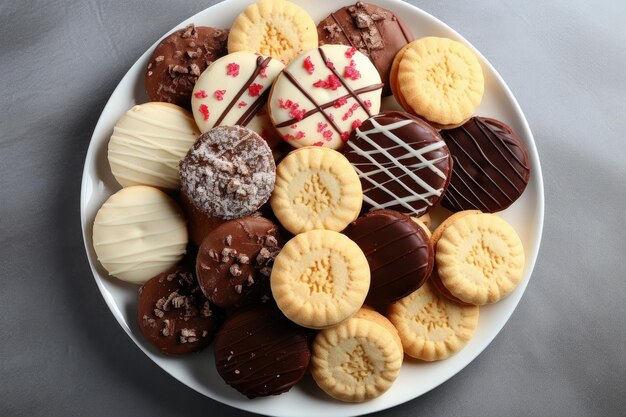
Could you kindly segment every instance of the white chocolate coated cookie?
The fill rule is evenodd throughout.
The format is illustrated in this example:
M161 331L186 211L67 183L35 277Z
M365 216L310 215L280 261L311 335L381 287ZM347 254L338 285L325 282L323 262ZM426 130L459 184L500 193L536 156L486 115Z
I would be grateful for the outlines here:
M284 67L280 61L251 52L243 51L230 54L219 59L209 66L201 75L197 81L194 88L191 101L194 117L198 126L203 133L214 127L222 125L228 126L239 125L247 127L257 133L266 140L271 147L279 142L276 134L273 130L265 107L271 86L276 77Z
M377 70L368 58L354 48L341 45L326 45L303 52L294 59L277 78L269 98L269 113L274 125L282 137L295 148L306 146L323 146L338 150L348 138L350 132L370 116L378 114L380 108L382 84Z
M178 263L185 253L188 239L186 224L181 212L175 202L164 193L155 188L144 186L133 186L124 188L111 196L103 205L96 215L93 227L93 245L99 261L109 274L127 282L142 284L158 274L167 271Z
M178 169L179 162L185 155L200 134L192 116L189 112L182 108L173 104L153 102L134 106L121 117L115 126L108 147L108 158L111 170L117 181L124 187L136 185L147 185L166 190L174 190L179 188L180 184Z

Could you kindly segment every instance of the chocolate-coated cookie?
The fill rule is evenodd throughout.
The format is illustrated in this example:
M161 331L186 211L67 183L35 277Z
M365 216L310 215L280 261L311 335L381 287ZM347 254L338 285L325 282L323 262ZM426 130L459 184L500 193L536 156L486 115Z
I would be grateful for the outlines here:
M192 90L199 76L213 61L227 54L227 46L228 30L209 27L197 26L190 24L186 28L176 31L164 39L155 49L149 61L144 79L146 91L151 101L156 101L173 103L190 110Z
M381 113L368 119L359 127L353 131L345 147L345 155L357 172L361 180L365 204L376 209L390 209L418 217L426 213L441 199L449 181L452 169L452 160L447 147L437 130L421 119L406 113L392 111Z
M519 198L525 189L529 180L530 168L527 151L521 140L509 126L498 120L480 117L472 117L468 122L455 129L441 131L441 135L446 142L454 161L452 176L450 183L441 203L444 207L456 212L475 209L491 213L503 210L508 207Z
M215 360L217 371L225 382L249 398L281 394L287 391L303 377L308 367L311 355L308 344L308 331L287 320L276 308L264 306L256 306L238 312L227 319L216 337L215 348Z
M260 208L269 198L274 187L276 172L276 167L271 150L265 140L249 129L239 126L219 126L211 129L201 135L180 163L179 168L181 179L181 191L197 209L209 216L228 220L248 216Z
M430 240L424 231L406 215L390 210L376 210L366 214L349 225L343 232L359 246L365 255L371 270L371 284L365 303L377 307L384 306L409 294L421 287L431 273L434 262L434 254Z
M278 232L278 227L271 221L262 217L247 217L241 219L229 220L207 234L199 249L196 264L196 271L199 284L203 292L214 304L229 310L252 304L271 300L270 283L269 279L274 259L280 250L281 242Z
M147 340L163 353L171 355L180 355L200 350L209 345L213 339L221 321L221 312L216 311L200 290L192 273L183 267L179 267L173 272L159 274L144 284L139 291L138 310L139 327Z
M403 46L414 39L412 32L402 20L391 11L374 5L360 2L350 6L344 7L332 13L318 24L317 28L320 45L329 44L341 44L354 47L364 54L368 56L377 69L385 86L383 90L383 96L391 94L389 83L389 75L394 57Z

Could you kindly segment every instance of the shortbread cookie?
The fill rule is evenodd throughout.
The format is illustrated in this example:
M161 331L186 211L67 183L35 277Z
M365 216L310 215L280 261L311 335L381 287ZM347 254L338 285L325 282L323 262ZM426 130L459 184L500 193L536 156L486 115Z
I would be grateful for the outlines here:
M317 28L320 45L329 44L341 44L354 47L370 59L378 71L385 85L382 95L386 96L390 94L389 81L389 72L395 55L403 46L412 41L414 37L410 29L399 16L388 10L378 6L360 1L353 5L344 7L332 13L318 24Z
M289 390L304 376L308 368L311 356L308 339L309 335L307 330L297 326L288 320L274 308L266 306L254 306L236 312L228 318L219 331L215 340L215 364L217 371L224 381L238 391L249 398L261 397L280 394Z
M362 402L378 397L388 390L399 374L403 358L402 348L398 345L396 332L389 327L367 317L355 315L336 326L320 331L313 342L311 365L311 373L318 386L328 394L337 399L348 402Z
M125 187L108 198L96 215L93 227L93 245L98 259L102 265L111 275L128 282L142 284L158 274L165 272L176 265L184 256L188 240L187 228L182 213L174 201L164 193L155 188L144 186Z
M147 94L151 101L174 103L189 110L192 90L200 74L214 61L227 53L227 47L228 29L189 25L169 35L156 47L149 60L144 79Z
M482 100L484 89L484 79L481 66L475 54L465 45L447 38L426 37L411 42L399 60L397 79L397 91L402 98L399 100L406 110L440 126L459 124L470 118Z
M275 260L271 275L271 288L273 296L278 306L287 318L304 327L320 329L335 325L354 314L362 305L370 286L370 270L365 256L358 245L344 235L330 230L312 230L298 235L285 244Z
M116 179L122 186L145 185L156 187L166 191L175 190L180 187L178 164L194 143L200 134L190 113L181 107L167 103L151 102L135 106L125 113L117 122L108 145L108 159L112 172Z
M193 113L197 124L201 132L205 132L213 127L223 125L227 126L238 125L246 127L256 132L267 141L272 149L282 140L275 131L268 116L266 105L272 84L284 66L280 61L248 51L243 51L230 54L217 60L202 73L195 85L191 101Z
M269 110L271 119L281 136L292 146L296 148L313 145L339 149L348 138L351 131L360 125L367 118L378 113L380 108L382 83L377 70L367 57L353 48L341 45L325 45L318 48L305 51L293 60L277 78L269 98Z
M506 209L521 196L529 181L530 169L527 151L522 141L509 126L498 120L480 117L473 117L459 128L439 132L446 142L454 160L452 178L441 204L452 211L475 209L492 213Z
M284 227L293 234L315 229L342 230L359 215L362 203L361 185L357 175L344 156L328 148L308 147L293 152L283 159L277 168L275 187L270 202L274 213Z
M386 305L409 294L421 286L429 276L434 264L434 254L429 238L409 217L391 210L375 210L360 217L346 228L343 233L357 243L367 258L371 273L371 283L366 303L377 307Z
M479 310L478 306L463 306L440 296L428 281L424 286L406 297L389 306L387 316L397 330L403 345L405 353L412 357L426 361L433 361L445 359L463 348L474 334L478 324Z
M497 302L511 292L521 281L524 268L524 252L521 241L513 227L497 215L484 213L466 215L455 220L444 230L436 245L436 262L441 282L454 296L467 303L479 305Z
M229 53L241 51L251 51L275 58L287 64L300 52L318 46L318 39L316 27L312 19L304 9L286 0L262 0L249 6L237 17L231 28L228 40L228 47Z
M249 216L268 200L274 186L276 168L271 150L265 141L255 132L240 126L218 126L202 134L180 163L181 190L196 208L209 216L230 219Z
M367 120L352 132L350 141L346 144L345 155L358 174L362 184L365 204L380 210L386 208L419 217L429 211L442 197L450 179L452 168L452 161L447 147L437 130L424 121L406 113L393 111L381 113Z
M397 344L402 351L403 349L402 342L396 329L392 322L386 317L371 307L367 305L363 305L361 309L356 312L351 318L356 318L365 319L373 322L386 328L392 335Z
M482 213L478 210L467 210L454 213L441 222L439 226L435 229L431 236L431 240L433 247L436 252L436 246L438 241L441 237L446 228L452 224L456 220L467 215L478 214Z
M462 305L474 305L472 304L466 303L454 296L442 283L438 273L437 268L434 268L430 276L428 281L432 286L434 290L435 290L442 296L449 300Z
M171 355L180 355L198 351L208 346L212 341L221 322L222 314L211 306L210 302L203 295L191 271L179 266L174 272L160 274L151 279L140 288L138 302L138 318L139 328L148 341L163 353Z

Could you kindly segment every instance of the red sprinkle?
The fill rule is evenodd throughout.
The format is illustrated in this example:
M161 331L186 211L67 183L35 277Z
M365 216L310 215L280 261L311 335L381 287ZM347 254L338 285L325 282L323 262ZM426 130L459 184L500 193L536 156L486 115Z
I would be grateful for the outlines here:
M232 77L236 77L239 75L239 71L240 67L238 64L233 62L234 63L229 63L227 66L227 75L234 76Z
M210 114L208 106L206 104L202 104L199 106L199 110L200 112L203 116L203 120L206 121L209 119Z
M333 114L331 112L330 114L329 112L328 117L330 121L334 121L334 117L335 118Z
M286 101L281 98L278 99L279 107L282 109L288 109L292 107L293 106L293 102L291 100L287 99Z
M372 104L370 100L365 100L364 103L365 107L369 109L370 107L371 109Z
M301 139L305 137L305 132L301 131L298 131L296 134L296 139Z
M325 144L321 141L320 141L313 143L312 146L320 146L320 147L324 145Z
M291 108L289 112L289 115L293 118L299 121L303 119L306 112L306 110L304 109L299 109L299 105L296 103Z
M222 101L223 99L223 97L226 92L226 90L215 90L214 94L215 98L219 101Z
M356 129L362 125L362 123L360 119L355 119L352 123L352 129Z
M207 96L206 91L204 90L199 90L198 92L194 93L194 97L199 98L206 98Z
M262 67L260 71L260 77L263 78L267 78L267 74L266 73L267 67Z
M322 132L328 127L328 123L318 122L317 128L317 132L321 133Z
M360 72L356 70L356 65L354 61L355 60L351 60L349 66L344 67L344 75L343 73L344 78L348 78L354 80L358 80L361 76Z
M340 98L334 101L333 106L335 108L339 108L344 105L347 104L348 101L347 98L343 97L345 98Z
M248 87L249 95L253 97L255 97L259 95L263 87L263 85L255 83L253 83Z
M326 61L326 66L331 69L334 69L335 67L333 62L328 59Z
M341 140L343 141L347 141L349 137L349 132L342 132L341 135Z
M290 126L291 129L296 129L297 128L297 124L293 124L291 125Z
M325 141L330 141L332 137L333 134L331 130L325 130L322 135L327 140Z
M315 87L333 90L333 91L337 89L339 87L341 87L341 83L338 78L338 77L333 74L332 74L328 76L327 80L319 80L313 84Z
M237 106L238 108L242 108L247 106L247 103L246 102L242 100L242 101L239 102Z
M343 115L342 120L345 121L347 120L353 115L354 111L358 109L359 107L360 106L356 103L354 103L347 112Z
M345 53L346 58L352 58L356 52L356 48L355 47L351 47L347 49Z
M305 137L305 132L301 131L298 131L295 136L291 134L286 134L284 135L284 139L288 141L289 140L297 140L301 139Z
M304 61L303 65L306 70L309 74L313 74L314 70L315 70L315 66L312 62L310 56L307 56Z

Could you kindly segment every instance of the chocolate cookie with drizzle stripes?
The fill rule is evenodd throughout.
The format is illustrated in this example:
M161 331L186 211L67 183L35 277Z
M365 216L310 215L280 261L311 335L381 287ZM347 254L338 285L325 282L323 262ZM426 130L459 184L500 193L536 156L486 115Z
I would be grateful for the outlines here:
M428 236L411 218L393 210L375 210L364 215L349 225L343 232L359 246L364 253L370 267L371 275L371 284L365 303L378 308L384 307L390 303L408 295L422 286L431 273L434 263L434 252Z
M442 201L441 205L455 212L474 209L492 213L506 209L521 196L529 181L530 169L527 150L521 140L509 126L502 122L494 119L481 117L472 117L469 121L457 128L449 130L442 130L441 134L451 152L454 163L451 181Z
M311 355L308 340L309 336L308 331L287 320L275 307L257 306L238 311L228 318L217 334L215 342L215 363L218 372L225 382L249 398L261 397L280 394L289 390L303 377L308 367Z
M269 119L266 109L266 105L272 83L285 66L280 61L251 52L243 51L233 53L218 59L201 74L194 87L191 102L194 118L201 132L205 132L216 126L229 126L240 125L254 131L267 141L269 146L273 148L281 142L280 138L274 130Z
M382 113L367 120L359 127L353 131L345 149L345 155L355 169L361 180L365 204L376 209L387 208L418 217L428 212L442 197L451 177L452 161L448 148L437 131L426 122L414 116L401 112L392 111Z
M367 118L378 113L380 109L381 90L383 85L376 69L366 56L351 47L340 45L325 45L319 48L303 52L292 61L277 78L270 94L268 109L273 123L280 135L292 146L296 148L307 146L323 146L338 150L348 138L351 131L357 127Z
M406 24L397 16L393 12L375 5L360 2L350 6L344 7L332 13L318 24L317 28L320 45L329 44L338 44L347 45L355 48L370 59L378 71L384 83L383 96L390 95L389 76L394 57L403 46L414 40L414 36Z

